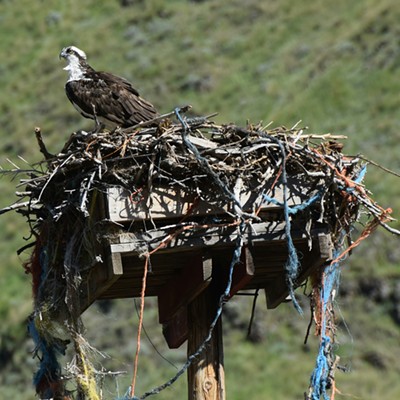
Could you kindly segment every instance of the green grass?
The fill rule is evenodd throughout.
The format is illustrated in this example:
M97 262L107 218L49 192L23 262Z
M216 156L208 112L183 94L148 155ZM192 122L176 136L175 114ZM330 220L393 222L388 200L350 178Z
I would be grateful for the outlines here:
M58 152L73 130L90 128L93 122L85 120L73 109L64 94L65 70L57 55L62 47L72 44L84 48L94 68L111 71L132 80L142 95L154 103L161 112L168 112L177 105L192 104L194 114L202 115L217 112L216 122L245 124L246 120L290 126L299 121L312 132L347 134L345 152L352 154L360 153L398 172L400 146L399 30L400 8L395 0L334 1L266 1L212 0L200 2L149 0L122 9L117 1L5 1L0 2L0 136L0 166L9 169L8 157L22 166L18 154L33 163L41 159L33 134L35 126L40 126L50 151ZM283 305L276 310L259 314L265 338L259 345L243 341L243 331L228 325L225 337L228 398L275 399L301 399L313 367L317 345L315 338L307 352L302 345L302 338L308 322ZM352 373L337 373L338 385L343 394L366 399L390 399L399 397L398 370L395 366L398 356L399 328L389 316L391 303L377 304L356 291L353 298L343 300L342 309L352 335L340 331L340 357L352 366ZM11 350L12 356L3 367L0 381L3 397L20 399L34 397L29 380L36 366L27 351L33 346L25 340L25 320L31 309L29 276L25 275L15 251L26 243L22 238L29 232L22 216L13 213L1 216L0 315L2 321L0 351ZM110 317L100 314L94 306L85 317L88 337L99 349L111 353L110 368L128 370L128 377L119 379L120 395L129 383L135 336L135 313L131 303L120 301ZM372 276L394 284L400 277L398 239L383 233L378 233L358 247L345 267L343 279L356 285L361 276ZM394 216L399 217L400 203L397 179L370 165L366 182L381 206L394 208ZM174 368L164 365L148 343L141 359L139 389L144 391L162 382L174 373ZM184 350L168 351L162 340L154 309L150 308L149 331L159 347L180 366L185 360ZM0 208L13 203L16 182L4 177L0 182ZM185 398L186 388L183 377L176 386L160 395L161 399ZM388 366L384 371L371 364L367 355L375 350ZM240 301L240 317L244 325L248 318L249 306ZM106 387L115 394L115 381L109 381ZM97 335L100 325L106 334Z

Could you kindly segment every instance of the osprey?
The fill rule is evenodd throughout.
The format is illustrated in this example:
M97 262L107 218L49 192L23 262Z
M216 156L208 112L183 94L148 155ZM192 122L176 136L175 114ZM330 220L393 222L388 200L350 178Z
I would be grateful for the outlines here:
M95 71L86 61L87 58L85 52L74 46L70 46L62 49L60 54L60 58L65 58L68 64L64 69L69 73L67 82L65 86L66 94L68 98L74 106L84 117L94 119L97 126L101 123L109 127L113 128L117 126L125 128L143 122L156 118L158 114L153 105L140 97L138 91L125 79L106 72Z

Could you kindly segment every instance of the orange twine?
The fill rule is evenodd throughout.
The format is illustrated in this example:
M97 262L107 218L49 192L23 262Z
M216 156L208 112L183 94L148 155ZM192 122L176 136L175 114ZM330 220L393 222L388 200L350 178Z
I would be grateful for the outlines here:
M389 219L388 214L390 214L391 210L389 207L388 209L384 210L380 216L375 218L366 225L359 238L355 241L348 247L337 257L332 261L331 260L331 265L338 262L343 259L343 257L356 247L372 233L374 232L379 225L380 222L385 222Z
M343 179L347 187L356 189L360 192L364 194L365 194L362 185L359 184L353 181L353 180L346 176L346 171L345 167L342 171L340 171L328 161L324 158L322 154L316 149L311 149L320 159L323 162L333 170L336 174L338 176Z
M133 398L134 396L137 375L139 356L141 340L141 333L143 324L144 308L144 304L147 278L148 268L150 253L146 257L146 259L144 267L144 271L142 280L141 301L140 306L139 321L137 337L137 345L135 357L134 362L134 368L132 381L130 391L130 397Z

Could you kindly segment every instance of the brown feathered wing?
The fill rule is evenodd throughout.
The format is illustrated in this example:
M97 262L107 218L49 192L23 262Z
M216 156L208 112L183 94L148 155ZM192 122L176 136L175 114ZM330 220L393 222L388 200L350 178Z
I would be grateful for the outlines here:
M94 72L85 75L85 79L68 82L65 87L67 96L74 106L84 117L94 119L94 111L98 120L108 125L117 125L123 127L128 127L155 118L158 114L153 105L139 96L139 94L127 80L105 72Z

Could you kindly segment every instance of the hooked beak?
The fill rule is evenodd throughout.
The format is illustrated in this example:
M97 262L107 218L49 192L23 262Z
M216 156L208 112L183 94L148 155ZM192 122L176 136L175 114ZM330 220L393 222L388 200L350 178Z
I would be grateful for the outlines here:
M64 58L66 58L67 57L66 48L63 48L59 55L59 59Z

